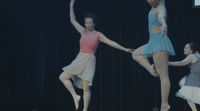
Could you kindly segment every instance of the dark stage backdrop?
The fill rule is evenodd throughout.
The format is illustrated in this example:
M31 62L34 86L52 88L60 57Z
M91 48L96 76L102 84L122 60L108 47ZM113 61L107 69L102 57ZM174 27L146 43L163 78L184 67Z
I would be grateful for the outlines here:
M80 35L71 24L69 18L69 6L70 0L0 0L0 38L0 94L0 111L30 111L34 110L41 111L75 111L73 100L70 94L58 78L64 66L69 65L79 52L79 43ZM131 54L115 49L104 44L100 43L96 53L97 63L96 72L91 89L92 93L91 103L89 107L89 111L152 111L153 107L160 107L161 100L160 95L160 83L159 78L154 78L142 67L132 59ZM96 29L104 34L110 39L115 41L125 47L136 48L148 42L148 13L151 8L148 3L144 0L76 0L75 7L75 12L77 20L81 25L84 25L84 15L89 12L96 13L98 18ZM192 41L200 44L200 9L191 9L192 5L192 0L168 0L166 3L168 18L168 35L174 46L177 55L169 58L172 61L184 59L183 50L185 44ZM175 92L179 89L178 82L183 76L189 74L188 67L170 67L169 74L171 81L171 91L169 101L171 107L171 111L186 111L190 110L187 102L179 98L175 97ZM83 94L82 90L76 89L77 93L81 95ZM83 108L83 101L81 101L79 111Z

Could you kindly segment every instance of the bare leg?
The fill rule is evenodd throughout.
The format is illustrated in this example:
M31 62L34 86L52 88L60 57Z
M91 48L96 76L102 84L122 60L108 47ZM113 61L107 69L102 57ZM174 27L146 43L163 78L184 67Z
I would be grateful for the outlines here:
M59 76L59 78L61 81L65 86L71 94L74 100L75 106L77 111L79 107L79 102L81 98L79 95L77 95L71 82L69 79L73 77L74 75L69 73L65 71Z
M83 85L84 97L83 95L84 101L84 106L83 111L87 111L88 109L89 104L90 102L91 94L90 90L90 86L88 86L88 81L83 80Z
M143 46L142 46L138 48L132 53L132 54L133 59L136 61L147 70L148 70L150 74L156 77L158 76L157 71L156 73L155 66L154 65L150 65L149 60L145 57L143 55Z
M153 54L153 58L157 72L159 75L161 83L161 94L162 98L161 111L167 111L171 108L170 107L168 103L168 99L170 91L170 81L168 75L168 60L169 56L168 52L164 51L160 51L162 52L158 52Z
M193 111L197 111L197 109L195 103L194 103L189 100L187 100L188 103L192 110Z

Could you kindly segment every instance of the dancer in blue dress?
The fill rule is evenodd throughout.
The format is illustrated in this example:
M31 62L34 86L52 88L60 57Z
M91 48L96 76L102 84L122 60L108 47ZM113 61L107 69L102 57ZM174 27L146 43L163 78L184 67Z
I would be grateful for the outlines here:
M133 59L139 63L141 65L148 70L150 74L156 77L159 76L159 77L161 81L161 92L162 100L161 107L161 111L167 111L170 109L170 105L168 103L168 98L170 90L170 81L168 75L168 61L169 55L175 55L174 49L172 44L167 35L167 25L166 23L167 15L165 7L164 0L147 0L147 1L150 5L152 8L149 13L148 19L149 23L149 28L148 26L149 32L149 42L135 50L132 54ZM149 62L147 58L149 57L153 57L154 64L152 66Z

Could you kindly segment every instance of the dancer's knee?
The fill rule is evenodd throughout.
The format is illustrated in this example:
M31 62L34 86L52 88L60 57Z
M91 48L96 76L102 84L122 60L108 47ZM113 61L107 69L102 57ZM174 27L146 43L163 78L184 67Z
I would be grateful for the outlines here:
M90 92L90 89L89 82L85 81L83 83L83 91L86 92Z
M137 54L135 51L132 53L132 57L135 61L136 60Z
M59 77L60 81L64 82L62 81L66 80L70 79L70 77L69 73L65 72L64 72L60 74Z
M158 72L160 80L163 81L168 81L169 79L168 74L166 73L162 73Z
M62 74L59 75L59 80L62 81L64 80L64 78Z
M158 73L160 78L168 78L168 68L162 65L157 63L156 65L155 63L157 73Z

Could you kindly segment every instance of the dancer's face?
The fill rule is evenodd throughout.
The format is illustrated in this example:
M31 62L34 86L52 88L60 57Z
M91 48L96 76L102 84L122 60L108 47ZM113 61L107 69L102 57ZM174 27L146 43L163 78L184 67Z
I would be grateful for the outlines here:
M95 24L93 23L93 19L91 18L85 18L85 26L88 31L92 31L94 28Z
M186 44L184 49L184 53L185 55L189 55L192 54L193 50L190 48L189 44Z
M155 6L159 5L160 0L147 0L147 1L150 5L152 7L157 7Z

